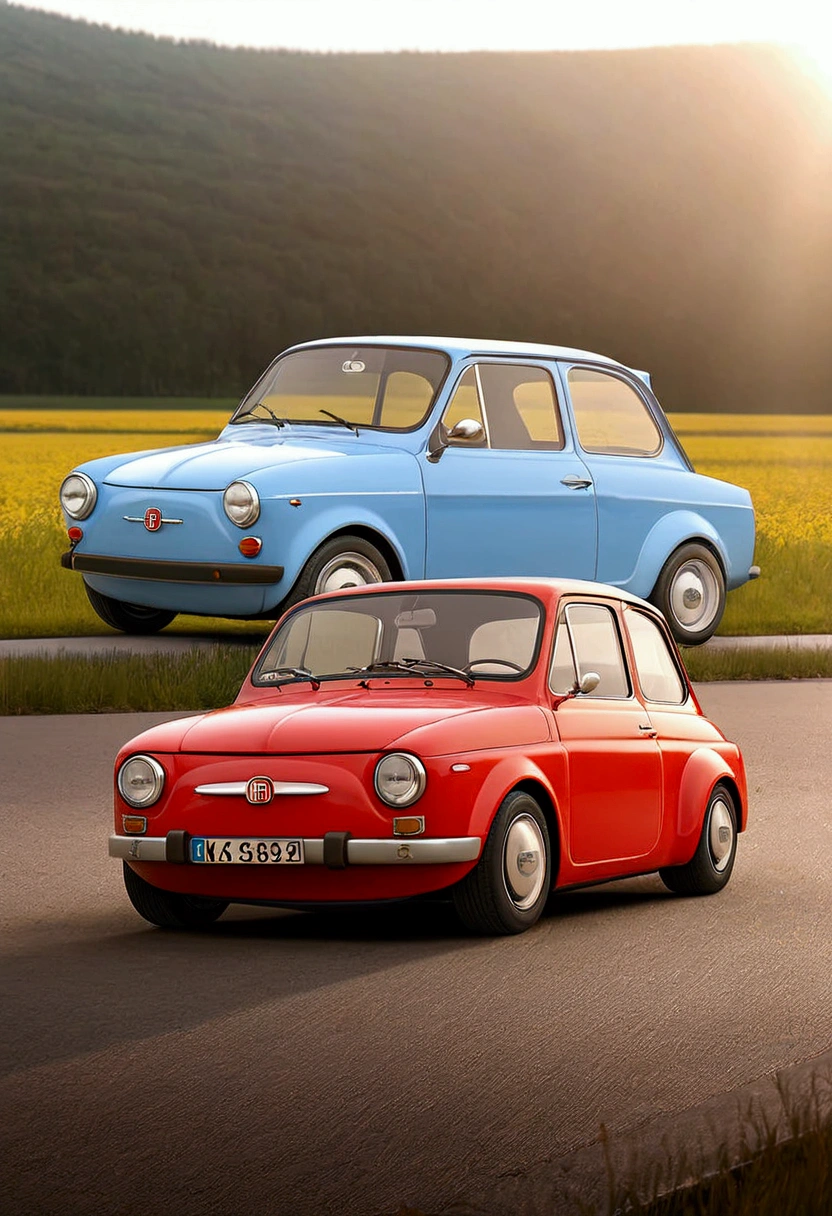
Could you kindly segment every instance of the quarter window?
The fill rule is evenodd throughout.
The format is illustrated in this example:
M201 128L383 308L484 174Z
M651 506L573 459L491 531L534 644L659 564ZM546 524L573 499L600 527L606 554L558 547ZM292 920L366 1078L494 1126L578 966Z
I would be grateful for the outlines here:
M663 634L657 625L643 613L628 610L626 617L628 629L632 643L639 683L645 698L652 701L676 704L682 704L687 697L687 693Z
M458 384L443 417L443 425L450 431L458 422L469 419L479 422L485 435L485 426L480 401L475 368L468 367ZM451 439L451 444L465 446L485 446L485 438L474 440Z
M648 456L657 454L662 444L661 432L643 400L633 387L620 378L594 369L574 367L568 371L568 382L579 442L584 450L591 453Z
M464 418L471 418L484 424L490 448L500 450L556 450L564 447L563 433L553 380L545 369L531 366L492 364L483 364L467 369L442 420L448 429Z
M614 614L608 607L596 604L572 603L567 606L564 617L571 639L571 649L577 669L573 666L563 621L558 628L550 675L550 685L554 693L568 692L587 672L595 672L601 679L592 696L610 698L624 698L630 695L629 681Z

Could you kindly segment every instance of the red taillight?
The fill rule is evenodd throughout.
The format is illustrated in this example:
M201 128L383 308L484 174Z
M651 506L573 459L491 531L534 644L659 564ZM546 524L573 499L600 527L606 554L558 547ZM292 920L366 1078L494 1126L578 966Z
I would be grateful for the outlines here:
M76 526L72 526L68 530L67 534L70 541L74 544L80 541L83 536L83 532L81 528Z
M256 557L260 553L262 546L261 538L250 536L242 539L239 543L239 550L243 556L250 558Z

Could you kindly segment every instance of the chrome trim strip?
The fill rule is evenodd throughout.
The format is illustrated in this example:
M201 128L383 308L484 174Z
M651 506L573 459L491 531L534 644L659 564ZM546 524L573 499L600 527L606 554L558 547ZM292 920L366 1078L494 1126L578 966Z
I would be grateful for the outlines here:
M479 837L443 838L409 838L397 837L393 839L360 839L350 838L347 842L347 857L350 865L416 864L435 864L473 861L479 857L482 843Z
M298 782L289 782L271 781L274 796L314 795L329 793L329 787L321 784ZM197 786L194 791L197 794L213 796L245 796L248 782L228 782L226 783L214 783Z
M183 524L184 520L175 518L161 517L160 520L160 524ZM123 516L123 520L130 522L145 523L145 517L135 517Z
M109 856L126 860L143 861L166 861L166 837L145 837L110 835L109 840Z
M477 860L483 843L478 837L442 838L397 838L361 839L350 838L347 842L347 857L350 865L450 864ZM166 861L166 837L143 837L110 835L109 840L109 856L130 861ZM303 839L306 865L323 865L324 843L322 838Z

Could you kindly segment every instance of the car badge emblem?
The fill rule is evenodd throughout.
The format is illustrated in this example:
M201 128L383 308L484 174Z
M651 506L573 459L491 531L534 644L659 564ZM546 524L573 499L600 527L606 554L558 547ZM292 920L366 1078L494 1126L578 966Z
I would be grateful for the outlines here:
M268 803L272 800L274 793L274 788L271 779L267 777L253 777L247 782L245 793L246 800L251 804L264 804Z
M159 508L153 507L148 507L144 515L144 526L148 531L153 532L159 530L162 524L162 516Z

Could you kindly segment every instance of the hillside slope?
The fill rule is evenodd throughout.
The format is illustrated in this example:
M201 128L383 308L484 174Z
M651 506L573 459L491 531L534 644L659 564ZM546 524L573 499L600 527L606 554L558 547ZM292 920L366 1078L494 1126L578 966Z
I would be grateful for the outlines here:
M244 390L272 355L289 342L341 332L464 333L588 346L650 370L667 409L812 411L832 409L828 327L832 301L832 105L819 87L797 73L787 53L766 47L671 48L621 52L335 55L229 50L112 31L33 11L0 9L0 284L0 392L235 394Z

